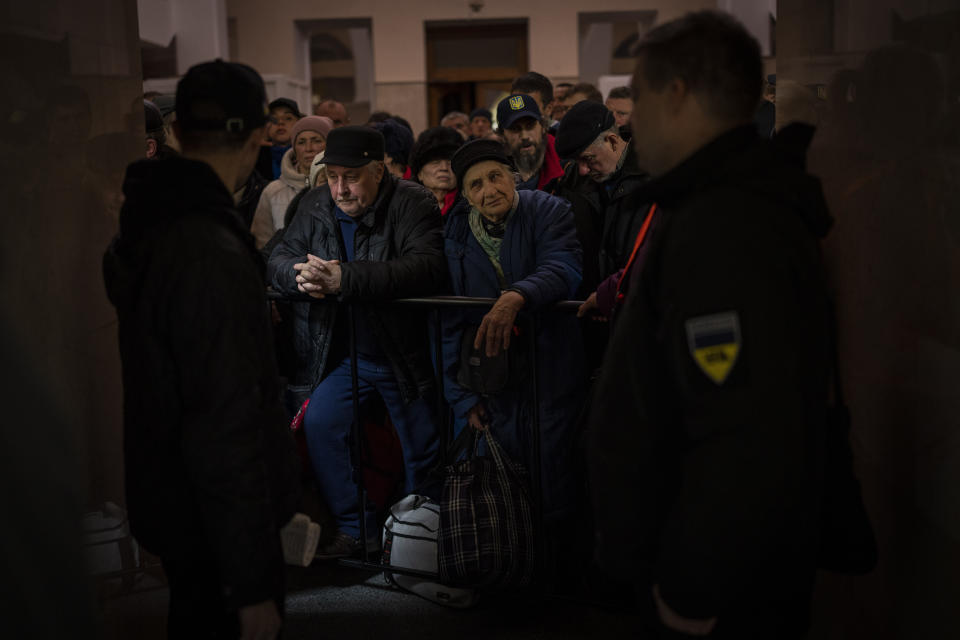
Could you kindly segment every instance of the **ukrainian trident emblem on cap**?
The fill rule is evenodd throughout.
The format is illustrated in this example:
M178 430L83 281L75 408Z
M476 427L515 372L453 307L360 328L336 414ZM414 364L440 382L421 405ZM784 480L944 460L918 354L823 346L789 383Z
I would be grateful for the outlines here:
M521 110L525 107L524 103L523 96L517 95L509 98L509 105L512 110L517 111Z

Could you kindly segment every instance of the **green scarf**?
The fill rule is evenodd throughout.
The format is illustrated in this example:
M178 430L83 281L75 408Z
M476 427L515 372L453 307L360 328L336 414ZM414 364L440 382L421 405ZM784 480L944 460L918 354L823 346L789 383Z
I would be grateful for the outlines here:
M501 289L505 287L505 280L502 267L499 261L499 255L502 244L502 238L498 238L490 235L487 231L483 224L480 212L475 208L471 208L469 216L469 222L472 233L491 262L497 275L499 285Z
M502 267L499 260L503 236L501 231L498 237L489 233L479 210L472 206L469 216L469 222L472 233L492 264L497 275L499 285L501 289L507 287ZM497 226L505 230L507 222L517 207L519 198L515 192L514 203L507 215Z

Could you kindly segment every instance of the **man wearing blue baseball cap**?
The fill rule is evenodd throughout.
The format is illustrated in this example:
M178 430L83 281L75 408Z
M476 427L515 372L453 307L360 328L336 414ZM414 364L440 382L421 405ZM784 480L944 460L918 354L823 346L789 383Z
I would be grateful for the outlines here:
M183 155L134 163L127 168L119 234L104 257L104 271L108 294L117 309L124 378L124 445L127 501L133 534L144 548L160 557L170 588L169 637L275 638L280 630L285 578L279 529L291 519L298 502L297 460L282 406L261 263L250 234L234 206L233 193L244 185L255 164L268 118L262 78L250 67L218 60L192 67L177 85L175 127Z
M525 94L514 94L502 100L497 107L498 132L504 136L510 156L514 163L521 179L520 190L546 190L549 183L563 175L563 170L553 144L552 136L547 133L547 125L534 98Z

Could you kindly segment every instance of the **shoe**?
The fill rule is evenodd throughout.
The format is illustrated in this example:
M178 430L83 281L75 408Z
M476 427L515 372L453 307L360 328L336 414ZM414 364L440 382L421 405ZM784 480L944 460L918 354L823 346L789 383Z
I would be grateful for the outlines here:
M298 512L281 531L281 542L285 562L290 565L306 567L313 560L320 536L321 528L319 524L312 522L308 516Z
M327 560L359 556L361 552L360 540L342 532L338 532L333 539L317 548L315 556L316 560ZM368 553L375 553L379 551L379 541L375 540L369 540L366 545Z

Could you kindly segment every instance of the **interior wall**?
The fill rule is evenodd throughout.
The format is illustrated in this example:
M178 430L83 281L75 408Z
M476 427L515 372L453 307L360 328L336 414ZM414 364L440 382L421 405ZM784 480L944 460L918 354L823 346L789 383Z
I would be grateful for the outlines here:
M777 0L718 0L717 8L735 15L761 44L761 54L766 57L772 55L771 46L771 40L770 17L777 18Z
M841 376L852 417L853 441L857 468L880 548L880 565L871 575L857 579L822 573L818 584L812 639L919 639L952 637L960 626L960 572L960 392L960 210L956 204L960 195L960 47L960 2L902 2L781 0L779 4L777 114L778 128L792 119L810 119L819 125L809 156L809 170L821 178L835 222L824 249L838 310ZM818 99L809 85L822 85L825 97ZM898 27L893 10L907 21Z
M658 21L668 20L692 10L717 7L716 0L594 0L587 6L580 0L486 0L480 12L472 12L469 2L435 2L431 0L411 0L404 2L389 0L359 0L349 3L318 3L311 0L278 0L268 3L251 0L227 0L228 15L237 20L239 61L252 65L262 73L294 74L297 68L289 47L276 45L293 37L294 20L341 18L372 18L375 97L373 109L401 113L418 132L433 123L427 123L427 79L424 21L450 20L529 18L529 66L559 82L578 77L578 11L625 11L658 10Z
M278 0L269 4L252 0L227 0L227 12L238 22L241 60L255 65L263 73L292 73L295 67L289 52L275 44L289 36L293 20L372 17L374 21L374 53L377 82L422 82L426 80L426 62L423 38L423 21L516 18L530 18L530 66L549 76L577 76L577 49L568 45L577 41L577 13L581 11L632 11L648 9L659 10L659 20L667 20L691 10L716 7L716 2L708 0L676 0L669 2L650 0L596 0L587 6L576 0L486 0L480 12L472 13L468 3L436 2L420 0L399 3L388 0L360 0L345 4L318 3L307 0Z

